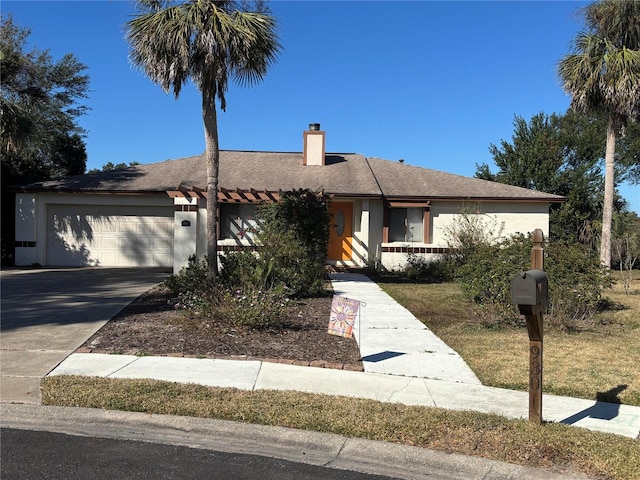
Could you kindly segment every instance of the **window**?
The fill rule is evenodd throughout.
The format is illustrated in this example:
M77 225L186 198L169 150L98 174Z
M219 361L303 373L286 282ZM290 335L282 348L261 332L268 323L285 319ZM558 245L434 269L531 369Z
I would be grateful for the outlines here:
M258 225L255 219L256 209L256 204L239 203L235 204L221 203L220 206L220 239L247 240L252 243L255 241L255 227Z
M388 242L423 242L424 232L423 222L424 214L424 208L389 208L389 229Z

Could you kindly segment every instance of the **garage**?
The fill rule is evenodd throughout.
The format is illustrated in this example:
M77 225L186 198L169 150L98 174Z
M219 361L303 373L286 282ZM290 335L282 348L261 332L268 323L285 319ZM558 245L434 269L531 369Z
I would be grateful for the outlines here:
M47 212L46 265L51 266L93 266L116 267L173 267L173 246L174 212L172 206L97 205L65 204L48 204Z

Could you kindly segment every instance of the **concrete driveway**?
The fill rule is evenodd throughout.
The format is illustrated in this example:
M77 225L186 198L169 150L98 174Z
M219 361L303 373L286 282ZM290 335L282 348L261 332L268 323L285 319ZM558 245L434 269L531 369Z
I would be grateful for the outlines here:
M116 314L141 294L167 277L169 273L159 269L97 268L29 270L10 269L1 272L0 361L1 382L0 387L0 401L6 402L40 404L40 379L46 375Z

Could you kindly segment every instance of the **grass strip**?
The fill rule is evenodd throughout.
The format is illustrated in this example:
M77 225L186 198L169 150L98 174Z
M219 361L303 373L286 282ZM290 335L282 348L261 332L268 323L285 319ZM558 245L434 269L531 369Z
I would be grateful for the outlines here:
M625 295L620 284L605 293L619 309L598 313L590 330L568 333L545 328L543 393L640 406L640 350L638 340L640 324L637 319L640 313L640 294ZM487 327L473 304L462 296L459 285L451 283L434 284L380 283L381 287L398 302L410 311L448 345L459 353L484 385L526 391L528 387L528 352L529 342L526 329L507 326Z
M42 379L42 403L48 405L96 408L219 419L318 431L466 454L527 466L582 473L591 477L621 480L637 480L640 476L640 441L611 434L596 432L560 424L536 425L524 420L510 420L500 416L473 412L459 412L433 408L384 403L370 400L286 391L247 391L147 380L117 379L71 376L55 376Z

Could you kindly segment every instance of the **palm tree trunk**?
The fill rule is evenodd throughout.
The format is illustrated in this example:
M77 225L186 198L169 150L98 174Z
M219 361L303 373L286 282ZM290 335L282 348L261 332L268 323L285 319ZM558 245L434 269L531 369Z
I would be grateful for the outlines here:
M215 103L215 93L210 91L212 87L203 87L202 95L203 101L202 110L206 144L205 154L207 166L207 251L209 270L213 276L217 276L218 272L217 249L218 225L218 203L217 199L219 170L219 149L217 125L217 115Z
M600 251L600 263L609 269L611 265L611 231L613 207L614 195L614 159L616 139L615 128L615 122L612 116L609 121L607 132L605 162L605 174L604 195L603 212L602 229Z

